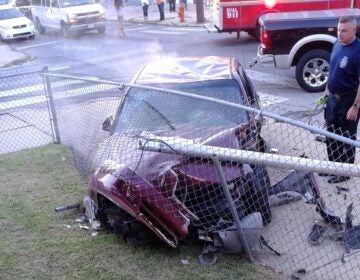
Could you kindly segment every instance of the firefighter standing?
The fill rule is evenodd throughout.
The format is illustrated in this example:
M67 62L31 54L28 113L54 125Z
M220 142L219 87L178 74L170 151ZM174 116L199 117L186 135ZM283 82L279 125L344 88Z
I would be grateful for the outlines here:
M360 40L356 38L356 33L357 25L356 18L352 16L344 16L339 19L337 34L338 38L333 47L330 60L330 65L328 82L325 94L327 97L325 116L326 125L328 131L355 140L360 115L359 111L360 103L360 89L359 85L360 71ZM328 137L326 141L328 158L331 161L354 164L355 159L355 147L333 139ZM343 176L338 176L327 174L318 174L324 176L331 176L327 183L340 183L349 180L351 177Z

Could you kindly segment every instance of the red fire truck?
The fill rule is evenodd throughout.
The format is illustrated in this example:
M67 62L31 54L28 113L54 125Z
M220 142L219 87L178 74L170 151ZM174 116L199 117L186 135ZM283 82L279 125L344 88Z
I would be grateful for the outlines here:
M209 31L224 32L236 32L245 31L254 36L257 36L258 32L258 20L261 15L268 13L280 12L299 11L322 10L344 8L360 7L360 0L210 0L211 23L206 25L206 27Z

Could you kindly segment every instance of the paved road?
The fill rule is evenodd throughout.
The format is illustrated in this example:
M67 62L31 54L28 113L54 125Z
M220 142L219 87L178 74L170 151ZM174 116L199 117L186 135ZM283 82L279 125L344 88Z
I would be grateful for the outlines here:
M314 100L320 95L307 93L300 89L295 80L293 70L284 70L276 69L271 65L260 65L250 69L248 63L255 56L258 42L243 32L240 39L236 39L235 34L210 34L200 27L186 27L138 24L126 24L126 37L121 39L117 37L116 22L108 22L106 34L102 35L92 32L85 33L78 37L65 39L55 32L37 36L34 40L23 40L11 42L10 46L16 50L21 51L34 58L34 60L24 65L1 71L3 76L5 72L24 71L28 69L40 69L46 65L53 71L76 74L123 82L129 82L133 76L144 63L161 56L201 56L208 55L235 56L243 64L261 97L263 104L267 106L275 103L284 108L286 112L291 111L306 111L314 107ZM28 93L29 104L37 100L32 92L32 85L25 85L18 90L23 95L11 96L11 106L15 106L16 99L24 99L24 93ZM9 102L10 97L5 94L0 101Z

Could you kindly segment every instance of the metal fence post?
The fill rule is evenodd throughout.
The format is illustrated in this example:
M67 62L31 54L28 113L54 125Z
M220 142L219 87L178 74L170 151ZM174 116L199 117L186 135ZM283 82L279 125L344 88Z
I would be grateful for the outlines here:
M217 156L215 154L212 158L213 161L222 186L226 199L229 204L229 208L231 212L234 221L237 228L238 237L241 244L249 261L253 263L253 257L251 251L249 247L244 233L241 227L240 221L237 213L235 205L230 193L223 173L222 170L220 162Z
M46 94L48 98L48 105L50 116L50 124L51 124L54 135L55 142L56 144L60 144L61 143L56 113L54 103L53 95L51 87L50 79L46 74L47 72L48 74L48 68L46 65L43 69L43 73L44 71L46 75L42 75L43 77L46 93Z

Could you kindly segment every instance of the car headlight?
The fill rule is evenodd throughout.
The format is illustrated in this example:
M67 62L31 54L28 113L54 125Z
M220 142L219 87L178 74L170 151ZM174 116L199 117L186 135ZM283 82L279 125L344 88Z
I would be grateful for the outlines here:
M98 170L98 172L105 173L114 173L116 170L121 169L125 167L125 165L109 159L107 160L105 160L105 161L102 165Z
M74 14L69 13L67 16L68 20L69 23L73 23L77 22L78 18L77 20L77 16L78 15Z
M29 27L33 27L34 25L32 21L29 21L28 25Z
M100 17L105 17L105 10L101 7L99 10Z

